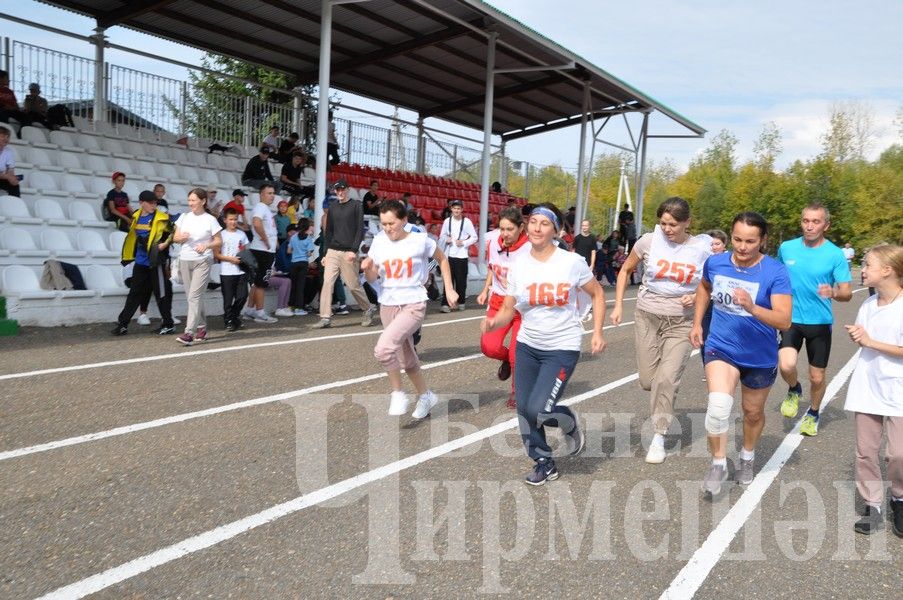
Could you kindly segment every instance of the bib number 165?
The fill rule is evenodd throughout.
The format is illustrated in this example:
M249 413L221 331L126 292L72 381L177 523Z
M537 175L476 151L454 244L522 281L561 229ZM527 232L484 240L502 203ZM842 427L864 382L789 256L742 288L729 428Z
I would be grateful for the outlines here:
M529 302L531 306L543 305L548 306L563 306L567 304L569 299L569 291L571 287L571 283L561 283L557 284L549 283L535 283L527 286L527 290L529 295Z

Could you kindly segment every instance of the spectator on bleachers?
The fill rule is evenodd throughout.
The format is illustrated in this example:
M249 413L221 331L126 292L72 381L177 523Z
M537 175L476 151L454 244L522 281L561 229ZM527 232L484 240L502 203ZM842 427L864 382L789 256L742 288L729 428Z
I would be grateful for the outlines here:
M21 127L26 124L26 116L24 112L20 110L17 99L14 92L9 86L9 76L8 72L4 70L0 70L0 121L8 123L10 119L15 119L19 124L19 134L21 134Z
M303 162L304 158L302 152L294 152L291 157L291 161L283 164L281 171L280 180L284 192L291 195L298 195L302 194L302 186L300 181L304 167Z
M333 119L333 112L329 110L328 117L328 134L327 151L329 163L334 166L340 163L339 148L335 125Z
M24 112L29 115L36 115L41 119L46 119L48 111L48 103L46 99L42 97L40 87L38 83L31 83L29 86L29 93L24 99Z
M294 316L303 316L309 314L304 309L305 303L305 288L310 262L315 254L315 249L313 243L313 224L311 220L303 218L298 222L296 234L289 239L288 252L291 257L291 273L292 290L290 304L294 309Z
M271 152L269 146L262 146L258 154L249 160L243 172L241 179L242 185L258 189L264 185L272 185L277 193L281 188L281 182L276 182L269 168L268 159Z
M451 269L452 280L459 299L458 304L459 311L465 309L466 288L467 284L469 247L478 242L478 236L471 220L463 215L463 202L459 200L452 200L450 204L451 216L444 220L440 232L439 247L448 258ZM443 293L441 311L447 313L451 311L448 301Z
M285 164L291 162L292 155L297 151L302 152L302 155L306 163L306 155L303 154L303 150L297 147L299 136L297 132L291 132L288 137L282 140L274 157L278 161Z
M269 147L271 152L274 153L278 152L281 145L280 130L278 126L274 126L270 128L269 133L263 140L262 145Z
M403 204L408 212L416 209L411 201L412 195L410 192L404 192L401 199L402 204Z
M266 313L264 309L264 291L267 286L267 275L273 265L276 251L278 247L277 239L278 233L273 213L270 208L275 199L275 189L272 184L266 183L259 188L260 201L253 207L251 221L254 236L249 246L258 264L247 308L243 314L251 318L256 322L271 323L278 321Z
M232 198L223 208L223 213L228 210L233 210L237 213L238 219L238 229L242 231L250 238L250 225L247 221L245 214L245 210L244 201L247 195L242 189L238 188L232 191Z
M131 220L132 210L130 206L128 194L123 189L126 178L124 173L117 171L112 174L111 179L115 187L107 193L105 201L108 210L112 218L115 218L120 231L128 232L131 224Z
M612 258L612 267L616 275L620 272L621 268L627 259L628 256L625 250L625 246L619 245L616 252Z
M314 203L314 199L312 198L305 198L301 200L301 205L303 209L300 214L305 218L313 220L315 215Z
M569 233L573 234L575 229L576 207L571 205L568 209L566 214L564 218L565 222L565 233Z
M490 191L496 193L501 193L502 191L502 187L500 182L496 181L491 184Z
M323 284L320 295L320 319L314 328L325 328L331 326L331 306L333 287L340 277L343 281L364 313L361 323L364 327L372 326L376 310L370 303L361 285L359 277L360 263L358 254L364 231L364 217L362 203L348 197L348 183L343 179L339 179L334 186L337 200L332 203L324 219L324 244L327 250L322 262L323 270Z
M294 312L290 305L291 300L292 282L290 277L291 265L288 249L289 240L285 240L278 246L274 256L273 268L269 281L269 287L277 290L277 305L273 315L280 317L294 317ZM289 225L287 233L290 239L296 235L298 228L294 225Z
M158 210L163 209L163 213L164 212L168 214L169 212L168 202L165 198L166 189L164 185L159 183L154 185L153 192L157 200L157 204Z
M385 198L379 196L379 184L378 180L374 179L370 181L370 187L362 199L365 215L378 216L380 207Z
M228 205L224 209L222 215L225 222L225 230L221 233L222 239L222 249L214 252L214 257L221 262L221 291L223 298L225 327L227 331L232 332L242 328L240 315L248 296L248 281L247 274L241 268L241 261L236 255L250 243L247 236L239 227L239 212Z
M207 197L206 191L200 188L195 188L188 195L189 212L182 213L176 223L176 231L173 241L182 244L179 259L180 272L187 299L188 309L185 331L177 340L188 347L198 341L205 341L207 337L206 317L203 296L209 281L214 249L219 249L222 243L221 232L222 228L214 217L208 212L206 207Z
M280 200L277 205L277 212L275 216L275 220L277 232L277 242L281 245L287 238L287 232L289 225L292 225L291 219L288 213L288 202L284 200Z
M207 187L207 211L216 218L218 218L224 206L224 201L218 198L218 190L214 187Z
M16 158L15 150L9 144L11 130L8 125L2 124L0 127L0 190L4 190L10 195L20 197L20 183L18 177L15 172Z
M157 196L149 190L143 190L139 196L139 210L134 212L121 252L123 264L134 260L130 288L124 307L117 320L117 325L111 333L119 337L128 333L128 325L139 306L149 293L153 294L162 318L162 325L156 332L161 335L171 334L175 330L171 312L172 296L172 287L165 272L169 246L173 238L173 228L168 214L157 209Z

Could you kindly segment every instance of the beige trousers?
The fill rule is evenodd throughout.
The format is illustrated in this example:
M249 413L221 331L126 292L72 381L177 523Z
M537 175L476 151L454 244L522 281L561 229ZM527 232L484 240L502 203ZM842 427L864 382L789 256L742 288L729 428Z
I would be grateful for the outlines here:
M867 504L883 507L884 489L879 460L879 453L884 432L886 431L887 443L885 453L887 464L887 477L890 481L892 495L898 498L903 498L903 417L890 417L856 412L855 416L856 436L856 485L860 495Z
M326 253L322 260L323 272L323 284L320 292L319 313L321 318L330 318L334 284L339 276L348 288L360 308L365 311L369 310L371 306L359 279L360 261L356 259L350 262L346 259L346 252L330 249Z
M655 433L664 435L668 430L673 419L675 399L680 385L682 375L692 350L689 335L692 325L692 321L681 316L662 316L635 309L635 334L639 383L643 389L651 392L650 399L650 409Z
M207 259L192 261L180 260L179 265L182 281L186 295L188 308L185 331L193 335L198 327L206 327L205 312L203 297L209 280L212 260Z

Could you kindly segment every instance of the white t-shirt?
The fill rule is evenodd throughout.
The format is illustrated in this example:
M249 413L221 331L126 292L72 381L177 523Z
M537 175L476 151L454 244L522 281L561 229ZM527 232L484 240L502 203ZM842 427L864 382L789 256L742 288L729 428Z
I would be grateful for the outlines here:
M903 358L896 358L873 349L862 348L848 387L845 410L877 415L903 417ZM903 345L903 297L887 305L878 307L876 294L865 300L857 315L856 324L862 325L873 340L893 345Z
M468 258L469 254L469 247L478 242L478 236L470 219L462 216L462 220L457 220L450 216L444 220L440 233L439 244L444 247L444 251L449 258ZM463 243L460 247L455 242L460 239Z
M427 301L427 293L424 286L429 275L428 265L436 250L436 243L424 233L410 233L402 240L392 241L385 235L375 235L368 256L378 265L380 281L379 292L379 303L389 306L394 306L418 303Z
M272 253L276 251L278 231L275 222L275 217L270 207L262 202L258 202L254 207L249 222L253 230L253 222L255 217L260 218L270 246L265 246L260 236L255 233L254 237L249 246L251 250L265 251Z
M841 249L847 261L852 261L855 255L855 250L851 247L845 247Z
M532 247L531 243L527 241L514 250L505 250L500 241L500 230L496 229L486 234L486 255L488 268L493 273L490 288L492 293L503 296L507 294L507 276L511 267L519 256L529 253Z
M0 174L10 169L14 169L16 164L15 159L15 153L14 149L7 145L0 153Z
M226 256L235 257L249 242L247 236L244 231L237 229L234 231L223 230L221 234L222 240L222 247L219 253ZM238 265L225 261L221 262L221 275L241 275L243 272Z
M508 272L507 278L508 284L507 295L514 296L516 301L515 307L523 317L517 340L540 350L580 350L583 332L578 305L578 289L592 280L593 276L585 260L579 255L557 248L545 263L537 260L528 252L518 257Z
M193 247L198 244L209 244L213 238L222 228L216 218L205 212L199 215L192 212L181 213L175 225L184 233L189 233L189 239L182 244L179 256L180 260L195 261L212 258L212 251L208 247L202 255L196 252Z

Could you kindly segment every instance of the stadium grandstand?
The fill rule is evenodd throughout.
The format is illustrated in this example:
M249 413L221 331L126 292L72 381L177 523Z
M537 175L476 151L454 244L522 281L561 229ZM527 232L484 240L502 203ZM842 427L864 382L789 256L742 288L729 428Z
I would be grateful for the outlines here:
M187 211L187 191L194 187L217 188L223 196L242 186L241 173L270 124L303 131L301 105L267 106L236 97L233 112L197 116L208 125L190 130L185 117L193 93L190 84L116 67L105 60L106 28L122 26L265 67L302 75L304 82L319 84L318 132L327 131L326 104L331 87L416 111L416 135L400 133L399 120L385 129L337 119L343 162L328 170L325 135L313 139L318 164L303 171L302 183L314 189L314 198L324 199L328 185L342 176L352 187L351 197L362 197L373 178L388 198L400 198L405 191L427 225L441 222L448 199L459 198L483 237L501 207L528 200L490 191L490 162L495 155L506 166L505 142L580 124L580 166L575 204L582 206L586 131L615 117L640 119L630 134L639 170L638 219L641 223L646 144L653 137L699 137L702 127L483 2L457 0L374 1L361 3L203 2L192 0L156 2L66 0L47 3L97 19L94 35L84 36L28 21L23 15L0 14L3 18L81 40L94 49L94 60L4 38L4 64L18 97L40 70L49 102L70 107L74 125L48 129L39 123L11 121L11 145L17 154L16 173L23 176L19 196L0 197L0 294L7 298L7 313L22 324L48 326L111 321L127 293L119 258L124 234L102 218L100 202L111 187L111 173L127 173L125 189L134 205L141 190L164 184L171 214ZM41 287L42 264L50 258L73 264L82 272L86 290L49 290ZM476 129L481 141L442 132L423 122L427 119ZM648 129L653 113L689 133L654 135ZM219 293L207 292L207 314L222 313ZM185 313L184 292L175 286L174 314ZM485 272L475 251L470 275L477 281ZM251 207L257 202L256 190L246 187ZM235 127L215 127L223 121L234 121ZM316 201L317 225L323 207ZM229 149L211 153L213 145Z

